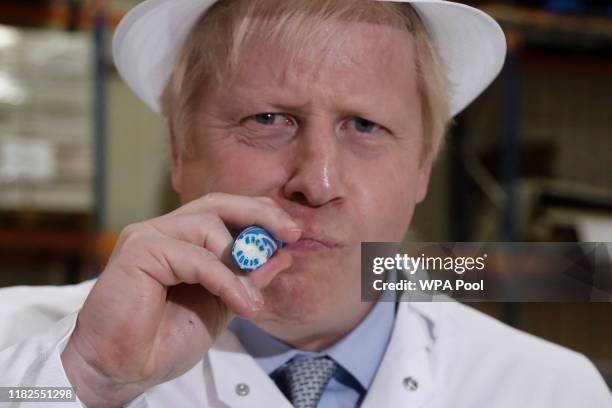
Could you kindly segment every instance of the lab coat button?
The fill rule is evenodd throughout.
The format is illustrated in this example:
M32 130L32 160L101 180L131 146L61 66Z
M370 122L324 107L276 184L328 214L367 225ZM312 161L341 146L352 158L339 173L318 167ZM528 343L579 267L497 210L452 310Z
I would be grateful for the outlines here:
M250 389L248 385L244 383L238 383L235 388L235 392L240 396L245 396L249 394Z
M403 384L405 388L409 391L416 391L418 387L418 382L412 377L405 377L403 380Z

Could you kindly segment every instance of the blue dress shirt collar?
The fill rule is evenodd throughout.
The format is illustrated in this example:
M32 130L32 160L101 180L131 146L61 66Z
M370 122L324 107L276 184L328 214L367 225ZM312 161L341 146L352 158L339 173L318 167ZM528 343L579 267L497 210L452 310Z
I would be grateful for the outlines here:
M353 376L365 390L369 389L384 355L393 329L395 318L395 302L381 301L376 303L366 317L346 336L330 347L320 352L307 352L296 349L263 331L247 320L236 318L231 322L229 328L238 338L247 352L253 357L265 372L269 375L296 355L314 356L327 355L334 359L345 370Z

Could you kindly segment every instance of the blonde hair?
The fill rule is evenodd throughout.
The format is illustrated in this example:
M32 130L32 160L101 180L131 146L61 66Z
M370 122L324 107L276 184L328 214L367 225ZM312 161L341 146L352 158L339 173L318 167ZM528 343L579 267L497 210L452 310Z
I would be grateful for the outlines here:
M179 151L184 155L189 150L187 139L192 132L195 113L205 88L219 86L238 71L245 50L257 39L283 45L283 57L293 61L304 53L314 38L328 40L335 34L333 27L340 22L364 22L387 25L404 30L413 39L416 59L418 89L421 103L424 137L423 158L434 159L440 149L450 117L449 96L449 87L444 68L416 11L409 4L383 1L359 0L219 0L200 18L188 36L178 62L161 97L162 113L172 126L177 138Z

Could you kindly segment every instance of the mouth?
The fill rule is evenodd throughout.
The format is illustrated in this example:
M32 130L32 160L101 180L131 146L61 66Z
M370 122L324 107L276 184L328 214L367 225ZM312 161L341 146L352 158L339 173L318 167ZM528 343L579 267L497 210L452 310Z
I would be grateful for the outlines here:
M342 245L333 239L316 234L304 233L300 239L297 242L288 244L287 249L298 252L313 252L330 251L338 248Z

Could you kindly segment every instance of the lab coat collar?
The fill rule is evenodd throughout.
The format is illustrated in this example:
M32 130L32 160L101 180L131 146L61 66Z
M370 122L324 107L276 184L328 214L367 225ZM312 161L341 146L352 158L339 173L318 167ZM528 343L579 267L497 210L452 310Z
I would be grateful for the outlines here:
M294 349L289 345L275 338L253 324L240 318L234 319L230 324L229 328L236 336L244 347L256 360L268 376L296 355L320 356L327 355L335 361L365 389L369 388L386 350L395 323L395 302L380 302L376 303L363 320L343 338L332 346L319 352L308 352ZM361 358L354 357L361 354Z
M430 320L439 314L439 308L430 308L403 302L398 305L397 316L390 341L378 371L362 405L364 407L396 406L401 402L403 406L418 407L432 395L433 383L430 364L429 351L434 339L431 328L438 323ZM291 405L267 374L245 350L235 335L229 330L225 330L210 350L208 356L214 386L218 399L227 405L235 408L259 406L268 406L290 408ZM248 394L244 395L244 385L248 386Z
M267 406L283 408L291 408L292 406L268 375L246 351L235 335L229 330L225 330L208 352L208 356L215 389L218 399L230 407L235 408L262 406Z
M420 292L405 291L403 292L398 292L396 298L400 305L404 305L420 314L428 323L429 333L431 338L430 344L440 336L442 330L448 331L456 328L455 321L452 317L450 310L457 301L445 294L437 294L433 295L428 293ZM429 273L422 268L417 271L415 275L408 274L404 272L400 272L393 276L393 279L424 280L430 279Z
M435 322L429 319L435 316L436 312L426 308L421 313L421 308L408 303L404 302L398 305L398 313L395 326L388 347L373 383L362 404L363 408L393 406L418 407L425 403L433 394L433 380L430 362L430 350L434 340L432 333L432 326Z

